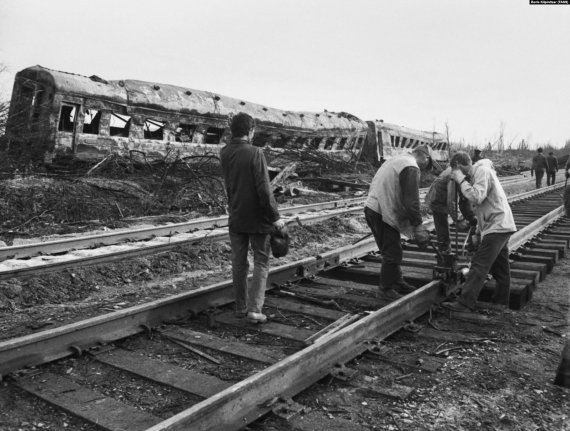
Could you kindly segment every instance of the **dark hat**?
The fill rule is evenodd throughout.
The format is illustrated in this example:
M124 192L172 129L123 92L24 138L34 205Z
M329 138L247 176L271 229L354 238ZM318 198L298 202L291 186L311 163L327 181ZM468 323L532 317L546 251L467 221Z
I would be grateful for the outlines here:
M431 157L430 151L428 146L426 145L419 145L413 149L413 152L416 152L425 154L427 156Z
M538 148L537 151L537 152L542 153L543 151L543 149L542 148Z
M279 230L275 228L271 233L270 239L270 243L272 254L275 258L283 257L287 255L289 247L289 236L287 231L286 226Z
M474 153L481 153L481 150L479 149L474 149Z

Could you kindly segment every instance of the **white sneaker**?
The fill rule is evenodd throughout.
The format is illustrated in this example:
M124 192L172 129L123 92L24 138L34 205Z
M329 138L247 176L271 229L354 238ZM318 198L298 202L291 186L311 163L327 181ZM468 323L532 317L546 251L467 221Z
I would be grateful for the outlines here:
M247 320L252 323L265 323L267 320L267 316L261 313L249 312L247 314Z

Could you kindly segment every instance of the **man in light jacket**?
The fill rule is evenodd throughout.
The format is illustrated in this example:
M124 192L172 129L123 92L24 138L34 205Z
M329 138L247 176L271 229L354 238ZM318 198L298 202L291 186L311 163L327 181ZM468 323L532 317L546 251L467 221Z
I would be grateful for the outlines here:
M427 229L422 223L422 219L420 211L419 190L420 169L425 170L431 166L431 160L428 146L423 145L415 148L412 154L401 155L388 160L379 168L372 181L367 199L365 203L365 218L373 234L383 259L380 274L380 298L390 301L398 299L404 294L412 292L415 288L404 281L400 267L403 257L403 251L401 243L401 234L413 238L420 247L427 247L429 236Z
M496 286L493 298L494 302L503 305L508 305L510 289L510 271L508 241L516 229L512 212L505 193L495 172L491 161L484 158L473 165L467 153L463 152L457 152L451 157L452 176L464 196L475 205L475 214L478 221L478 231L481 237L481 242L471 261L471 266L460 295L456 301L443 304L446 308L459 312L474 310L476 301L489 273L493 276L496 282ZM470 182L466 178L467 174L471 178Z

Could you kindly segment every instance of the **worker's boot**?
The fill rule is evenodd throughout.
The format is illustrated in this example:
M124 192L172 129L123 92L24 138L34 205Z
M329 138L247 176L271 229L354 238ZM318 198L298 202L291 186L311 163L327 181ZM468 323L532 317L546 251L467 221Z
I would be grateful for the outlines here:
M412 292L416 290L416 287L408 283L403 280L401 280L397 282L391 287L399 293L405 295Z
M261 313L252 312L248 312L247 315L247 321L251 323L264 323L267 321L267 317L265 314Z
M395 290L390 288L391 289L379 289L377 296L378 299L390 302L400 299L403 295L399 293Z

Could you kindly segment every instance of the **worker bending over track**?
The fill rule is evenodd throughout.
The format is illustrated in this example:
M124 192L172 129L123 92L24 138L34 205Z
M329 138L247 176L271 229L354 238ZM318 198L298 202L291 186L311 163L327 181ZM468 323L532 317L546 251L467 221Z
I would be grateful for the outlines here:
M428 170L432 164L428 147L423 145L415 148L412 153L395 157L383 163L373 178L365 205L364 211L366 221L372 232L382 256L382 263L380 275L380 298L391 301L399 298L403 294L411 293L415 288L404 281L401 270L401 264L403 257L403 251L400 238L402 234L413 238L420 247L425 248L429 241L429 233L423 224L420 211L419 188L420 170Z
M442 254L451 252L448 216L451 215L456 225L456 229L461 230L466 230L474 227L477 223L472 207L471 202L460 193L457 200L456 196L448 196L448 195L457 193L454 181L451 177L452 170L450 166L443 171L433 182L428 191L425 198L425 202L432 212L439 250ZM462 226L454 216L455 208L450 212L449 203L450 199L454 205L458 199L459 203L459 208L468 226Z
M442 304L448 309L461 312L474 310L477 299L483 287L489 273L494 277L496 284L493 300L496 303L508 306L510 289L510 271L508 241L510 237L516 230L513 215L505 193L501 185L490 160L484 158L473 165L467 153L463 152L457 152L451 157L450 164L452 171L451 175L458 185L462 194L475 205L475 213L478 223L478 231L481 237L480 243L471 261L471 265L460 295L456 301ZM467 180L468 175L471 179Z

